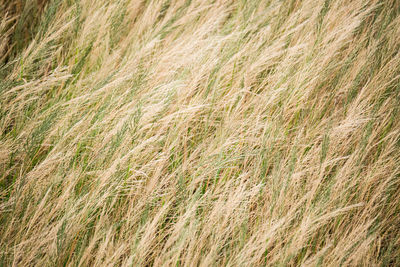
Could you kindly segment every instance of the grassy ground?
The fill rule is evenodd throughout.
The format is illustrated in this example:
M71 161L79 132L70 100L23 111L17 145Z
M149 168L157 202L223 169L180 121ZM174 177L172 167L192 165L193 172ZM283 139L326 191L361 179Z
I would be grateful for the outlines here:
M396 0L253 0L47 0L0 0L0 265L37 266L109 266L113 265L134 266L162 265L191 266L297 266L400 265L400 1Z

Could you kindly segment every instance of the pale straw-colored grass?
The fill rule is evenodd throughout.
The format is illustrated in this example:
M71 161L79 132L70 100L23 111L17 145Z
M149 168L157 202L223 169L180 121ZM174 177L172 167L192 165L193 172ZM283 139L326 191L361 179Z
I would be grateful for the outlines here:
M0 8L0 265L5 266L221 266L350 266L400 265L400 1L394 0L317 0L253 0L149 0L47 0L1 0Z

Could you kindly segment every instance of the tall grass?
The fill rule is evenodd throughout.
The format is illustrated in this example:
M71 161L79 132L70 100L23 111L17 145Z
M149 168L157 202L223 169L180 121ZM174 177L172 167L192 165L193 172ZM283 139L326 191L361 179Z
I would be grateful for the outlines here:
M202 266L349 266L400 265L400 0L290 0L286 1L272 0L95 0L0 0L0 265L31 266L147 266L151 265Z

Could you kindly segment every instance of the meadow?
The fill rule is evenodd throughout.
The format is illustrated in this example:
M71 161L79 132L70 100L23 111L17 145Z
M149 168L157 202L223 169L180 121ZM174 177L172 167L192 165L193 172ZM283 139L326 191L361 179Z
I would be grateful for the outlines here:
M400 0L30 0L0 0L0 266L400 266Z

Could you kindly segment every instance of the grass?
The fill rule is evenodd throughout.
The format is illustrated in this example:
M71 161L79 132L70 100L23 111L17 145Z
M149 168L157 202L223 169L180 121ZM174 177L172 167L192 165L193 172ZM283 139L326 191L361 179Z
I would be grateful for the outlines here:
M46 0L2 1L0 8L0 265L57 266L160 266L301 266L400 266L400 119L400 1L356 0L347 1L277 0L238 1L168 0L132 1Z

